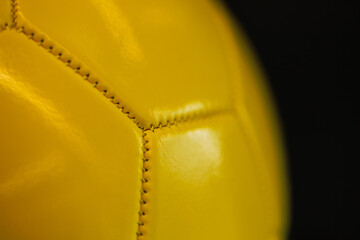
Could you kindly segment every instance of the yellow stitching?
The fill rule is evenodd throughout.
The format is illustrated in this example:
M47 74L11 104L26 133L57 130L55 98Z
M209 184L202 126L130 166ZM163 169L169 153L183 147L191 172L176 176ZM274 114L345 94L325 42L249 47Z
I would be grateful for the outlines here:
M164 122L159 121L156 126L152 124L148 127L141 123L133 113L127 109L127 108L118 97L103 84L99 77L84 64L69 53L61 46L52 40L46 35L41 33L33 27L25 20L19 17L19 11L18 0L12 0L13 4L13 10L14 22L13 26L17 31L26 35L29 39L34 41L40 46L56 57L75 72L88 82L114 104L124 114L142 130L148 130L166 127L182 122L190 121L193 119L200 118L209 115L213 115L222 112L228 111L231 108L217 109L216 111L192 112L188 114L178 115L173 118L175 119L169 119Z
M11 28L12 27L15 27L16 25L16 20L18 16L18 1L16 0L11 0L11 14L12 20L11 18L12 24Z
M169 122L164 125L160 125L155 127L151 124L150 128L142 131L142 140L143 144L142 153L143 151L142 162L143 162L142 167L141 189L140 194L140 206L138 224L138 228L136 234L138 240L142 240L144 235L144 228L147 215L147 210L146 206L149 202L149 198L147 195L149 192L149 182L148 177L150 173L151 169L150 163L151 157L151 138L147 132L154 132L157 130L161 131L163 127L169 128L180 123L184 123L196 120L202 120L216 116L228 114L232 114L234 112L233 109L224 110L224 111L213 112L210 114L205 115L194 118L189 118L184 121L175 121L171 123Z
M16 0L9 0L10 4L10 10L9 8L11 19L4 22L3 25L0 25L0 32L1 32L8 29L13 27L16 18L17 8L17 4Z
M145 131L142 132L143 150L142 148L143 155L142 162L143 160L142 169L141 187L140 196L140 206L138 224L138 229L136 233L137 237L140 238L144 235L143 231L144 225L144 221L146 217L146 206L144 205L148 204L148 200L146 196L148 192L148 187L149 183L148 178L149 170L150 146L149 141L150 143L150 137Z
M107 86L103 85L99 78L95 73L91 73L90 69L86 67L83 63L71 56L68 52L45 35L40 33L36 30L28 26L29 24L24 21L20 26L17 11L18 13L18 6L15 0L13 0L13 12L14 20L13 26L17 31L26 35L30 39L37 43L40 46L56 57L66 65L66 66L71 68L75 73L79 75L85 80L91 84L95 88L100 92L114 104L117 108L121 110L123 114L133 122L141 129L144 129L144 127L129 110L128 111L123 103L115 95L115 94L108 90Z
M87 81L113 103L116 107L139 127L142 131L143 153L142 176L141 180L140 205L137 235L138 239L140 240L144 234L144 228L146 216L146 204L148 204L148 200L147 198L149 182L148 178L150 167L149 168L150 150L150 136L148 136L147 131L151 131L153 132L158 129L167 128L178 124L192 121L196 119L202 119L211 117L217 115L229 113L233 111L233 107L231 107L209 112L193 112L189 114L180 115L171 120L169 118L164 124L160 121L156 127L152 123L147 129L139 122L136 119L120 102L118 98L99 82L99 78L93 73L82 63L70 55L68 52L45 35L33 30L29 27L29 23L25 22L21 27L18 22L19 18L18 15L19 9L17 0L12 0L12 24L11 28L15 28L19 32L24 34L43 48L63 62L66 66L71 68L77 74Z
M216 115L225 114L233 111L233 108L223 108L225 109L220 109L215 111L204 113L206 114L199 115L193 114L181 115L180 118L176 119L176 117L173 121L167 120L165 124L162 124L160 121L159 123L156 127L152 124L151 123L149 128L142 129L144 130L142 131L149 131L147 130L153 131L157 129L166 128L164 127L169 127L182 123L190 122L194 120L208 118Z

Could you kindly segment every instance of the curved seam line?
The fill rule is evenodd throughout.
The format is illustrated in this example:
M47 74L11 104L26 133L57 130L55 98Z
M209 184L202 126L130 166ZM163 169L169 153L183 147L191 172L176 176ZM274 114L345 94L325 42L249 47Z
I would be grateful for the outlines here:
M143 155L142 158L143 163L141 168L143 174L141 180L142 184L140 194L140 206L138 222L138 229L136 233L137 237L140 237L144 235L142 229L144 225L143 219L146 214L146 211L144 207L146 203L144 199L144 195L148 193L146 186L149 182L145 175L148 171L147 163L150 159L146 156L150 149L151 148L147 145L148 141L144 138L147 136L146 132L149 131L161 130L163 128L169 128L176 125L202 119L227 113L228 112L234 112L234 108L232 107L210 112L200 115L183 115L181 119L172 121L168 120L164 125L161 121L156 127L152 123L148 129L144 127L138 122L134 121L135 117L129 116L131 112L126 112L124 107L120 106L120 102L114 102L115 97L109 96L111 97L106 96L107 91L106 89L102 91L97 86L98 82L95 82L92 86L96 88L106 98L111 99L110 103L112 103L123 113L131 120L136 124L138 128L142 130ZM22 33L29 37L29 39L34 41L38 43L40 42L39 46L40 46L47 50L51 50L48 52L54 55L54 53L50 51L54 48L50 46L48 49L41 45L42 41L37 42L34 38L35 34L29 33L31 34L25 34L23 27L20 27L21 29L20 33ZM61 54L58 59L63 62L72 69L85 80L86 80L91 84L91 83L88 79L89 75L82 76L77 70L80 70L77 68L74 69L69 63L69 59L68 62L60 58Z
M17 0L10 0L11 10L11 22L12 26L15 26L16 25L16 21L18 10L18 4Z
M41 47L46 50L51 54L64 63L65 65L73 70L75 74L77 74L92 85L96 89L106 98L114 105L133 122L134 122L137 127L143 131L158 129L175 125L181 123L189 122L196 119L200 119L230 111L234 111L233 106L226 108L218 109L211 111L206 112L202 114L197 114L193 112L189 114L180 115L178 119L171 120L169 119L164 122L159 121L157 126L151 123L146 129L143 124L136 120L136 116L133 116L131 112L126 110L126 107L121 104L117 99L114 94L107 94L111 91L101 85L98 80L90 79L92 74L88 73L80 73L81 67L72 65L72 60L66 57L62 58L63 54L62 52L56 53L53 51L55 47L51 45L47 49L45 45L44 47L45 41L43 38L38 41L34 38L36 33L32 32L28 34L25 31L25 26L18 27L18 32L22 33L35 42Z
M145 128L140 122L136 121L134 116L130 116L130 112L125 110L125 106L121 106L119 101L115 100L116 98L114 94L108 94L109 90L103 86L99 85L99 81L94 80L90 81L90 71L85 71L88 73L80 72L81 66L76 66L72 64L72 59L76 59L74 57L70 58L63 57L63 54L66 50L59 44L54 43L46 47L45 37L36 40L35 31L26 32L24 24L20 27L17 21L19 9L18 6L18 0L11 0L12 14L12 23L11 28L17 29L19 33L22 33L35 42L50 53L55 56L73 70L85 80L91 84L95 88L105 97L119 109L124 114L142 130L142 150L143 154L142 159L143 163L142 168L141 189L140 194L140 206L138 222L138 229L136 233L137 237L139 238L144 235L142 229L144 225L144 219L146 212L145 206L147 203L144 195L148 193L147 186L149 183L147 176L149 169L148 164L150 147L148 143L146 130L154 132L156 129L169 128L180 123L207 118L212 116L224 114L227 112L234 112L234 108L232 105L231 107L198 115L195 114L191 115L182 115L179 120L174 119L173 121L167 120L166 123L159 122L158 127L151 124L149 128ZM63 51L56 52L54 48L55 44ZM24 18L24 23L31 24L26 21Z
M195 119L206 117L206 116L228 111L234 107L232 105L211 111L200 112L192 112L188 114L181 114L173 118L175 119L168 119L164 121L159 121L156 126L150 123L148 127L137 119L136 115L129 111L125 105L120 100L113 91L109 90L108 86L105 86L99 81L100 79L95 72L85 65L86 64L79 60L68 52L65 48L53 40L45 34L39 31L26 20L26 18L22 17L24 24L19 24L19 8L18 0L11 0L12 4L13 25L10 27L25 35L44 49L61 61L68 67L72 69L75 73L79 75L88 82L113 104L129 119L134 122L136 126L142 130L148 130L165 127L179 123Z
M23 24L19 24L18 19L19 21L18 11L19 13L18 0L12 0L12 7L13 23L11 27L17 30L17 32L22 33L35 42L41 47L56 57L66 65L64 66L70 67L75 73L79 75L85 80L91 84L100 92L124 114L133 122L142 130L146 128L138 121L137 121L135 116L129 111L126 108L115 95L115 94L109 91L107 86L103 86L99 81L97 76L83 63L72 56L59 44L52 40L44 34L38 31L30 28L34 28L24 17ZM27 31L29 27L31 31ZM31 26L26 26L26 24Z
M16 12L17 10L15 8L17 4L16 5L16 0L9 0L10 6L10 10L9 8L10 14L10 22L9 20L5 20L4 25L0 25L0 32L2 32L10 27L10 28L14 26L14 24L16 17Z
M143 228L144 230L146 216L147 214L145 205L149 203L147 199L149 199L145 197L149 190L149 181L147 175L150 175L149 171L151 170L150 163L151 158L150 154L151 146L149 143L150 140L147 139L148 135L147 132L155 132L155 130L162 130L162 126L154 127L150 129L144 130L142 132L142 170L141 186L140 195L140 208L139 213L138 211L139 216L137 224L138 224L138 228L136 234L139 240L144 236ZM210 114L200 118L192 119L195 120L201 120L215 116L224 115L228 113L235 114L235 111L221 111L223 112L218 112L214 114ZM166 126L168 130L172 126L177 125L174 123ZM149 139L151 139L150 137L149 135Z
M145 198L145 193L146 195L148 191L146 187L148 184L148 177L147 179L146 174L149 170L148 161L149 163L149 158L148 154L150 150L150 146L148 146L148 142L149 142L146 138L147 134L146 131L142 131L142 141L143 147L142 152L143 150L142 163L142 176L141 180L140 201L140 208L138 213L139 215L138 222L138 228L136 234L138 238L139 238L145 234L143 232L144 220L146 213L145 206L147 202Z

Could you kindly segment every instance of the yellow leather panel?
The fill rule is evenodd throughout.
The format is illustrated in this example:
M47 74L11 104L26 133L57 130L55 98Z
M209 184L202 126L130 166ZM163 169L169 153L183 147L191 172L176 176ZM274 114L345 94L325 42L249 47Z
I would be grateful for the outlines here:
M0 0L0 31L4 30L6 28L12 23L11 12L11 1L7 0Z
M0 239L136 239L141 240L212 239L283 240L287 222L285 181L283 171L283 158L277 123L261 72L243 34L235 33L226 13L220 6L204 0L156 0L152 1L108 0L51 1L39 0L0 0L0 48Z
M228 63L231 69L233 84L235 107L239 118L247 127L245 129L250 137L253 146L256 150L257 157L261 163L263 174L260 175L262 180L261 184L265 197L267 217L267 221L275 235L279 233L284 237L287 231L288 213L286 183L284 153L282 147L282 141L278 121L276 117L272 98L268 91L268 87L264 76L259 65L253 50L244 33L232 21L220 5L214 5L211 12L216 24L215 25L219 34L222 38L224 44L221 46L227 54L228 59Z
M251 240L280 239L279 235L271 236L271 232L265 218L265 204L259 184L259 178L262 173L251 143L245 130L248 126L240 124L233 113L224 112L207 118L160 129L145 131L145 158L149 160L143 164L146 170L144 174L145 183L142 198L146 203L141 206L144 214L141 218L143 225L140 229L147 240L164 239L180 240L217 239L244 239Z
M20 239L35 240L46 239L97 239L135 239L137 227L140 194L141 162L141 130L93 87L60 61L25 36L12 30L0 32L0 120L0 240Z
M151 1L113 0L104 1L100 0L67 0L59 1L37 0L20 0L19 21L23 17L37 29L44 33L79 59L98 75L103 82L120 95L121 102L124 102L128 109L135 114L143 126L147 127L151 124L157 126L161 122L171 121L184 115L196 115L222 108L229 108L231 104L230 84L229 77L230 72L226 63L224 54L221 48L221 38L215 30L213 20L208 11L209 1L177 0L155 0Z

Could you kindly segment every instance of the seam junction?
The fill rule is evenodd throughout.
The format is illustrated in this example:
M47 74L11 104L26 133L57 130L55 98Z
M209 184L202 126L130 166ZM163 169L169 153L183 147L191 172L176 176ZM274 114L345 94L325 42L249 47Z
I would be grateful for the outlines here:
M214 115L228 111L234 107L230 106L225 108L216 109L211 111L207 110L208 111L191 112L187 114L181 114L171 117L164 121L159 121L155 124L151 124L147 126L138 119L140 118L131 112L126 105L120 98L116 96L115 92L109 89L103 82L100 77L82 62L72 55L58 43L51 39L45 34L40 32L25 19L20 12L18 0L11 0L12 10L12 20L13 22L9 29L14 29L18 32L27 36L29 40L34 41L39 46L46 50L51 54L64 63L64 65L70 68L83 79L88 82L121 111L129 119L140 129L144 131L166 127L184 122L192 121L194 119L202 118L210 115Z
M139 216L137 224L138 224L138 228L136 233L137 237L137 240L144 240L144 236L147 232L145 226L148 221L147 218L149 206L148 205L151 200L148 195L150 190L150 186L151 174L150 176L151 168L151 153L152 139L149 133L153 133L158 130L161 131L163 127L168 129L181 123L193 122L195 120L202 120L213 117L221 115L229 114L233 114L235 112L231 109L224 111L220 111L198 117L179 122L180 121L176 121L171 123L169 122L165 125L153 126L149 129L144 129L142 132L142 175L141 179L140 202Z
M116 95L106 86L102 82L96 74L82 62L70 54L67 50L44 34L39 31L27 21L25 19L21 14L19 7L18 0L11 0L11 26L6 25L7 29L14 29L19 33L26 35L28 39L33 41L58 59L63 62L65 66L70 68L83 79L88 82L113 104L117 108L140 129L142 130L142 172L140 198L140 205L138 223L138 228L136 234L138 240L142 240L146 231L145 225L147 221L149 199L148 194L150 186L149 181L150 177L149 173L150 169L151 139L149 133L164 128L168 128L179 124L207 118L218 115L234 112L234 107L232 106L226 108L209 111L199 112L192 112L189 114L183 114L167 120L165 122L159 121L157 125L151 124L147 127L139 121L137 117L133 115Z

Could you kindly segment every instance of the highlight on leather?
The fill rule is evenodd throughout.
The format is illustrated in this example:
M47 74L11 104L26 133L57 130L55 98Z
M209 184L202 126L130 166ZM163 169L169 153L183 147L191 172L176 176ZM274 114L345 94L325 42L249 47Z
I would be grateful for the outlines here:
M0 0L0 239L147 239L151 240L174 239L223 239L276 240L285 239L287 228L287 198L283 148L275 111L262 73L246 38L220 3L206 0L161 0L151 1L109 0L50 1L40 0Z

